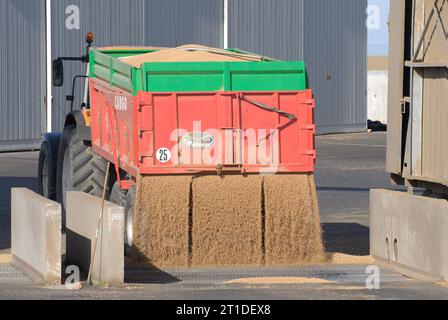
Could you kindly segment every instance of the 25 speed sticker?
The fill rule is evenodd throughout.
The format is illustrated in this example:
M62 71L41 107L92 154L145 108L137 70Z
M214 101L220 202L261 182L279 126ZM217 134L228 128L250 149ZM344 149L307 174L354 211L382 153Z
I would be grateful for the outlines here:
M157 155L156 153L157 160L161 163L168 163L171 159L171 151L167 148L161 148L157 150Z

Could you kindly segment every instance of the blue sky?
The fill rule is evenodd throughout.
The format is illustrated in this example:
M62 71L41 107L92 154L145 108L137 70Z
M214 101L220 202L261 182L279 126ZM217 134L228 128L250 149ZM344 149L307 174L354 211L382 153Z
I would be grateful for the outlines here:
M387 25L389 13L389 0L369 0L368 19L368 25L370 24L368 35L368 55L388 55L388 25Z

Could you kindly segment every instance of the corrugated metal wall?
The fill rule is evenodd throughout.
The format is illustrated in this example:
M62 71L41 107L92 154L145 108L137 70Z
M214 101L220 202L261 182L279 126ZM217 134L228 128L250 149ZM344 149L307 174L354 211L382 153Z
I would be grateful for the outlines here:
M314 91L316 98L316 120L319 133L355 132L365 130L367 119L367 41L366 14L367 0L306 0L305 4L304 35L305 42L304 47L304 58L307 64L309 72L310 84Z
M296 60L303 59L304 27L304 2L307 0L284 0L280 1L270 0L247 0L241 1L229 0L229 47L239 48L279 59L292 60Z
M85 51L85 34L91 30L95 35L94 46L125 45L141 45L145 43L145 34L144 30L145 20L145 0L138 0L57 0L52 2L52 58L54 59L60 56L66 56L83 55ZM53 131L62 130L65 118L70 109L70 103L64 99L70 93L73 75L85 74L85 66L78 62L65 62L65 83L63 88L53 88L53 120L52 125ZM68 16L65 11L69 5L76 5L80 11L80 30L70 30L66 29L66 20ZM79 109L82 97L84 79L77 81L75 107Z
M316 118L319 133L363 130L366 126L366 68L367 32L365 26L367 0L229 0L229 45L281 59L303 59L307 62L311 85L315 92L317 103ZM52 57L82 55L85 47L84 39L86 32L93 31L96 35L95 46L110 45L150 45L173 46L188 43L197 43L219 47L223 47L223 0L126 0L54 0L52 4ZM2 59L9 62L1 64L0 73L8 76L0 79L2 117L0 132L0 148L11 150L35 144L45 129L44 109L45 73L44 51L45 47L44 0L2 0L0 14L0 32L3 42L9 45L0 47ZM64 98L70 93L72 76L86 72L79 62L67 62L65 70L65 87L53 89L53 131L61 130L70 105ZM66 29L67 7L76 5L80 11L80 28L73 30ZM78 81L76 91L75 109L81 104L83 81ZM19 85L28 88L19 91Z
M229 0L229 45L276 58L293 60L304 59L307 63L311 87L315 93L317 103L316 118L319 133L361 131L366 129L367 115L366 97L367 81L367 30L365 25L367 0L284 0L280 1L270 0L247 0L241 1Z
M44 32L45 14L44 1L16 0L0 0L0 57L1 61L0 66L0 151L8 151L35 148L40 145L41 129L45 112L44 101L45 79L41 78L45 69L45 43Z
M86 32L91 31L95 34L94 46L131 45L144 45L175 46L187 43L197 43L214 46L222 46L222 19L223 13L221 0L194 0L190 1L178 0L166 0L162 1L152 0L58 0L52 2L52 42L53 48L52 57L80 55L84 53L85 44L84 40ZM53 121L52 126L54 131L61 130L66 116L70 109L70 103L65 100L71 89L71 81L74 75L86 73L83 66L77 62L65 62L65 84L63 88L53 88ZM68 30L65 25L67 17L66 8L72 5L78 6L80 11L80 30ZM75 99L75 108L79 108L82 98L83 79L77 81Z
M148 45L173 47L188 44L201 44L216 47L223 47L223 4L222 0L151 0L146 0L146 10L145 27L146 35L145 40Z

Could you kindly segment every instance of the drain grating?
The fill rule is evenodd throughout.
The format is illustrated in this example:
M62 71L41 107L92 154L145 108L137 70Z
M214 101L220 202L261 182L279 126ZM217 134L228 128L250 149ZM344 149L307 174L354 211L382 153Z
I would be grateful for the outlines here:
M179 283L190 284L223 284L231 280L253 278L275 278L280 277L315 278L345 284L365 284L370 274L366 273L366 269L360 266L307 267L255 268L206 268L176 269L163 271L155 269L125 268L125 283L130 284L167 284L167 285ZM13 267L7 264L0 264L0 284L28 284L32 282L22 273ZM401 282L408 281L408 278L384 268L380 275L381 283Z
M24 274L8 264L0 264L0 284L26 284L31 283L31 280L24 275Z
M183 281L183 280L177 277L173 274L154 269L130 269L126 268L124 274L124 278L125 283L132 284L172 284L177 283Z
M225 269L221 268L177 269L162 271L154 269L125 268L125 282L135 284L173 284L179 282L194 284L218 284L237 279L254 278L267 278L286 277L309 278L316 278L329 281L347 284L365 284L367 279L371 274L366 273L366 269L362 267L345 266L331 267L309 267L255 268L233 268ZM381 277L381 283L406 281L407 279L401 275L387 270L382 270Z

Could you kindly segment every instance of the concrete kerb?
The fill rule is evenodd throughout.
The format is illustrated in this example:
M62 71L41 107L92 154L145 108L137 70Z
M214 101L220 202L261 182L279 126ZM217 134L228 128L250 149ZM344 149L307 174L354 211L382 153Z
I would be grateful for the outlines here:
M68 192L67 195L66 225L67 229L66 244L66 260L67 264L79 267L80 271L87 275L93 254L98 219L101 207L101 199L81 192ZM102 285L119 285L124 283L124 208L115 205L106 201L104 206L102 226L98 235L97 249L92 271L92 283Z
M61 205L45 198L25 188L14 188L11 192L11 241L12 245L11 252L11 265L20 270L32 280L36 282L43 282L49 284L61 284Z
M412 195L402 192L383 190L372 190L370 196L371 254L380 260L388 262L403 273L413 278L424 280L448 280L448 252L445 248L448 244L448 201Z

